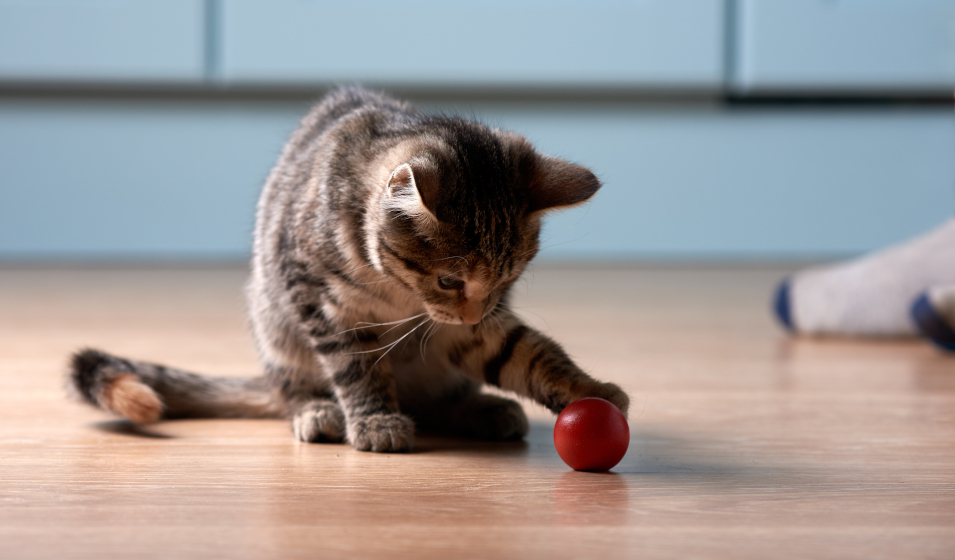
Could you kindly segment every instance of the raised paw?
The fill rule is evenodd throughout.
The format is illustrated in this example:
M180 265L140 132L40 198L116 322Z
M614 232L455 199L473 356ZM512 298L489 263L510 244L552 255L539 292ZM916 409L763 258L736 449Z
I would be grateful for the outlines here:
M338 404L330 400L314 400L303 406L293 417L292 426L295 437L299 440L305 442L341 442L344 438L345 419L342 411Z
M491 395L477 395L460 409L458 422L466 435L484 440L501 441L522 439L527 433L529 429L528 421L521 405L515 401Z
M598 397L606 400L617 406L627 417L630 400L627 394L618 386L612 383L597 383L589 388L580 395L575 400L586 397Z
M413 421L405 415L395 413L391 414L375 414L356 418L348 425L348 439L354 448L361 451L386 452L398 452L410 450L413 445L415 427Z

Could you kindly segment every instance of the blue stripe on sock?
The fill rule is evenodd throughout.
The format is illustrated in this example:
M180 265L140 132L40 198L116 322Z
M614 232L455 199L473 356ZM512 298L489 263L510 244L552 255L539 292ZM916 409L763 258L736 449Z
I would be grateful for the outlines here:
M920 333L931 340L937 345L949 351L955 351L955 331L941 315L935 309L925 293L916 299L911 310L911 314Z
M792 321L790 301L790 279L786 278L779 284L774 297L773 308L776 317L783 326L791 332L796 331Z

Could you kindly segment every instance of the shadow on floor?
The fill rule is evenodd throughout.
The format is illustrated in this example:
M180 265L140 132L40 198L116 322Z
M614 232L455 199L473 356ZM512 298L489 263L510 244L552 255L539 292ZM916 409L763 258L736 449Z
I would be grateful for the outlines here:
M112 420L95 423L91 426L98 430L113 434L131 436L152 439L173 439L174 436L164 434L145 428L125 419Z

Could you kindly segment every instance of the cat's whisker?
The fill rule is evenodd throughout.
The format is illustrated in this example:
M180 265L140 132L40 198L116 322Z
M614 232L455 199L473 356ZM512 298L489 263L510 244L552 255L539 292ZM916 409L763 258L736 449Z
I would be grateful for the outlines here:
M436 326L435 327L427 337L424 343L425 351L427 347L427 344L430 340L440 329L443 325L442 323L435 322Z
M419 342L419 351L423 361L425 360L424 346L424 342L429 332L433 326L433 324L427 327Z
M419 323L395 341L386 345L374 349L351 352L347 353L349 355L364 354L373 353L385 350L385 354L416 330L427 322L431 318L428 318ZM385 355L383 354L379 359L379 361Z
M503 325L498 317L493 313L498 309L496 304L492 312L487 315L487 318L494 320L497 327L501 332L502 336L506 334Z
M512 307L511 310L515 313L521 314L525 313L529 313L543 320L546 320L545 317L525 307Z
M411 317L405 321L400 324L394 326L382 333L382 336L394 330L403 324L404 324L412 319L418 318L424 315L426 315L426 313L422 313Z
M370 323L362 322L356 323L355 327L338 332L333 336L336 336L350 332L376 327L394 325L391 329L389 329L381 334L385 334L397 327L423 315L423 313L398 321L381 323Z
M452 269L456 268L463 261L465 266L469 265L469 262L467 258L463 256L453 256L449 257L442 258L434 259L433 262L436 262L453 259L457 259L456 262L451 265Z
M419 345L422 358L423 361L426 361L426 355L425 351L426 349L427 343L430 339L437 331L440 327L442 325L435 320L432 325L429 325L424 334Z
M425 312L400 320L389 322L379 323L357 322L355 327L336 333L335 336L358 330L376 327L394 325L391 329L386 330L382 335L389 332L395 328L412 320L426 315L426 313Z
M371 367L373 368L399 343L404 340L413 333L419 328L430 320L430 316L423 321L418 324L407 333L394 342L382 348L387 348L384 352L374 363Z
M510 306L505 306L501 301L497 301L491 311L488 315L492 315L498 319L499 315L505 311L510 309Z

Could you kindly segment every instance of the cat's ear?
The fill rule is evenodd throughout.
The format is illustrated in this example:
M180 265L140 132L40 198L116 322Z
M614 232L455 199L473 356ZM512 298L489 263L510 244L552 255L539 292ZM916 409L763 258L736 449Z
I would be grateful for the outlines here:
M435 214L438 191L438 179L436 171L426 160L413 160L397 167L393 172L388 182L386 193L387 206L417 220L430 225L437 221Z
M594 195L601 186L600 182L590 170L582 166L574 164L558 158L539 155L529 185L529 210L533 212L568 207L584 202Z

